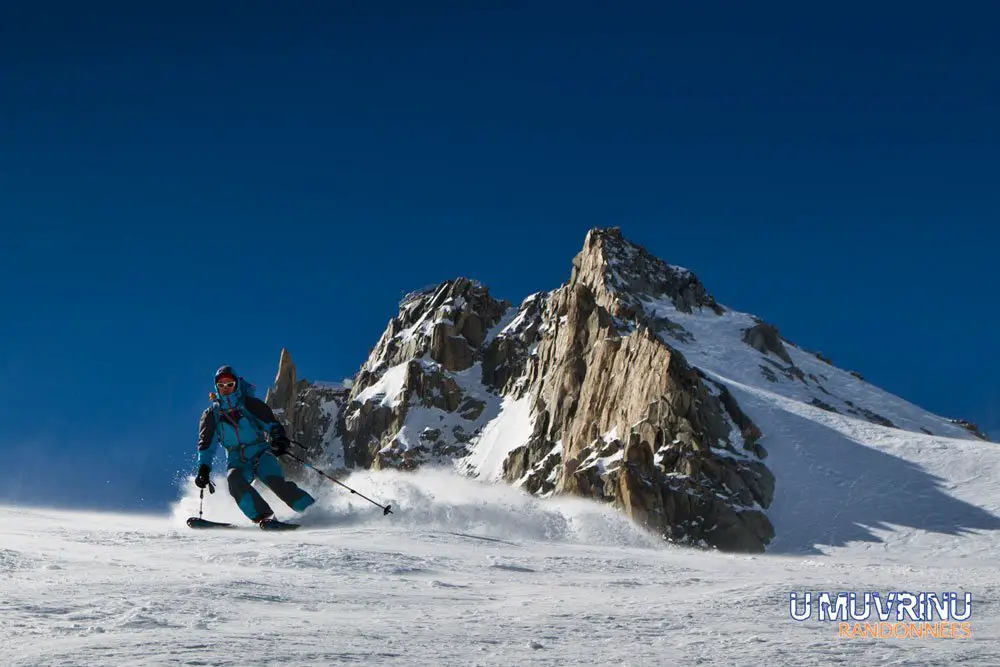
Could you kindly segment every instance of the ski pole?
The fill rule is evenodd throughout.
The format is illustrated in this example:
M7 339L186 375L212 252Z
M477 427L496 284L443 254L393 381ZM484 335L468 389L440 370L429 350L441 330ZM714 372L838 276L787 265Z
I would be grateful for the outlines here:
M335 483L347 489L353 494L357 495L371 503L383 509L383 514L386 515L392 513L390 504L384 506L367 497L341 482L327 473L317 468L308 462L292 453L288 451L287 455L296 460ZM304 448L301 444L296 442L299 446Z
M202 520L203 513L203 509L204 487L200 488L199 501L199 511L198 518ZM215 490L214 484L209 480L209 487L210 493L214 494Z

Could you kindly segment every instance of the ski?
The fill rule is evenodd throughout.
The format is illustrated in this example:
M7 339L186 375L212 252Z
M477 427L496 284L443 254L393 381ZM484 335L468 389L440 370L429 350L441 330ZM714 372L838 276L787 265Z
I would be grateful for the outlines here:
M187 521L188 526L195 529L203 529L226 528L236 529L244 527L235 524L212 521L197 517L190 517ZM259 529L267 531L283 531L294 530L300 527L301 524L289 523L276 520L272 520L259 525Z
M269 520L258 525L261 530L270 531L280 531L295 530L301 526L298 524L284 522L274 519Z
M237 528L237 526L233 524L220 522L216 522L197 517L191 517L187 519L187 525L192 528L198 529L219 528Z

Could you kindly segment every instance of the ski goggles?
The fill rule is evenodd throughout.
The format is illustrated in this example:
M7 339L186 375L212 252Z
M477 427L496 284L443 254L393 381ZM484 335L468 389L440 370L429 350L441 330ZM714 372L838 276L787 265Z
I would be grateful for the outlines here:
M217 386L220 390L229 389L235 389L236 385L237 384L235 380L225 380L227 381L216 382Z

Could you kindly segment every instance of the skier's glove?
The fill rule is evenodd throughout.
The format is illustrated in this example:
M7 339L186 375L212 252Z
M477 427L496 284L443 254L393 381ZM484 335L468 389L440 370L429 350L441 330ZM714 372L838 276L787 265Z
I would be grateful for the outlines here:
M208 465L202 463L199 467L195 481L196 486L200 488L204 488L208 485L210 480L209 477L211 469Z
M271 440L271 447L273 452L276 457L281 457L288 453L291 444L289 439L285 436L274 434Z

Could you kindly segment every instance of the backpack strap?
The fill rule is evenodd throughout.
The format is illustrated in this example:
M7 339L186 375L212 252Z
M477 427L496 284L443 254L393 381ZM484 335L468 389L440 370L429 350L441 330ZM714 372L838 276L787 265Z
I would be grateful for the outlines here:
M244 403L239 411L242 415L246 417L254 427L257 432L266 435L270 433L263 422L246 406L244 398ZM212 407L216 421L216 436L220 445L225 449L222 438L221 425L223 417L221 406L218 398L212 398ZM238 430L238 424L233 423L231 420L227 420L233 426L234 430Z
M219 444L224 450L225 448L222 437L222 428L221 430L222 419L221 410L219 404L213 400L212 407L216 422L215 434Z

